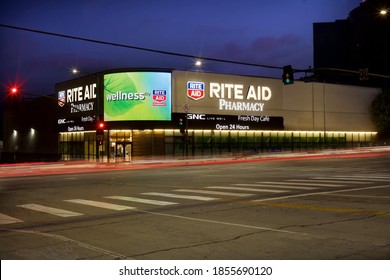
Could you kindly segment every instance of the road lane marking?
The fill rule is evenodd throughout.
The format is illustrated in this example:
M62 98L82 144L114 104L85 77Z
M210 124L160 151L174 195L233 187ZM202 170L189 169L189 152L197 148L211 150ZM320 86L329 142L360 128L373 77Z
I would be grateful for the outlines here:
M170 202L164 201L154 200L139 198L124 196L108 196L104 198L106 198L120 200L133 202L149 204L163 206L174 205L179 203L174 202Z
M14 223L23 222L22 220L16 218L0 213L0 224L10 224Z
M64 201L73 203L85 205L90 206L107 209L120 211L123 210L131 210L136 208L122 205L107 203L103 202L95 201L80 199L72 199L70 200L64 200Z
M314 183L296 182L283 182L283 184L295 186L311 186L328 187L341 187L345 185L336 184L332 184L318 183ZM281 182L262 182L262 183L275 185L277 184L281 184Z
M200 222L205 223L209 223L219 225L230 226L260 230L274 232L281 233L294 234L306 236L310 234L303 232L298 232L273 228L264 227L258 226L247 225L243 224L226 222L216 220L212 220L197 218L170 214L141 210L136 210L136 212L145 213L147 214L161 216L186 220Z
M83 215L83 214L66 210L50 207L45 206L37 204L26 204L22 205L16 205L19 207L31 210L45 213L61 217L72 217L79 216Z
M256 202L255 204L259 205L263 205L276 207L287 208L299 209L310 210L321 211L334 212L343 213L364 214L377 215L386 216L390 216L390 212L377 210L372 210L354 209L348 208L328 207L324 207L312 205L295 204L285 203L270 202L266 202L262 201L264 202Z
M331 194L345 192L359 191L371 189L385 188L390 187L390 185L384 185L380 186L364 187L358 188L330 191L316 192L300 194L293 195L289 195L277 197L267 198L263 199L253 200L253 202L260 202L276 200L284 199L288 199L293 198L310 196L317 195Z
M279 184L281 185L271 184L265 184L268 182L257 182L259 183L247 184L235 184L233 185L240 186L261 187L279 188L290 189L294 189L309 190L318 189L315 187L309 187L291 186L285 186L284 183L280 182Z
M29 230L7 229L6 230L10 232L14 232L26 234L31 234L44 237L47 238L51 238L59 240L66 243L73 244L80 247L97 252L103 255L106 255L114 259L134 260L133 259L121 254L101 248L82 242L62 236L57 234L49 233L42 232Z
M257 188L253 188L235 187L231 187L213 186L205 187L205 188L212 189L232 190L248 191L257 192L262 192L279 193L284 193L289 191L281 190L263 189Z
M349 180L343 179L332 179L328 177L315 177L314 176L313 181L318 181L326 183L326 182L333 183L340 183L345 185L346 184L367 184L366 182L358 181ZM309 179L307 179L307 181L312 181Z
M214 191L203 190L185 189L178 189L173 191L183 192L194 193L204 194L219 195L230 196L245 197L254 195L255 194L241 193L234 193L230 192Z
M141 193L144 195L149 195L166 197L175 198L188 199L193 200L208 201L217 200L217 198L200 196L195 196L183 195L168 193L153 192L150 192L146 193Z

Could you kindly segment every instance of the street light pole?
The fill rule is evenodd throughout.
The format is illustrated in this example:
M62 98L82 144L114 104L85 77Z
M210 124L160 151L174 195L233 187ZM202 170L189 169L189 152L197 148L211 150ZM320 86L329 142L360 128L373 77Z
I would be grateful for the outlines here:
M326 147L326 106L325 89L325 81L324 79L323 86L323 110L324 132L324 150Z
M188 101L189 101L187 93L186 94L186 100L187 100L186 104L183 105L183 107L185 114L185 119L186 117L185 124L184 138L185 150L185 154L187 158L189 154L189 140L190 142L189 133L189 124L188 120L189 106ZM200 70L202 66L203 65L202 60L198 59L193 64L197 70ZM186 74L187 80L188 82L188 76L187 76L189 71L187 69ZM192 149L193 151L195 150L193 149Z

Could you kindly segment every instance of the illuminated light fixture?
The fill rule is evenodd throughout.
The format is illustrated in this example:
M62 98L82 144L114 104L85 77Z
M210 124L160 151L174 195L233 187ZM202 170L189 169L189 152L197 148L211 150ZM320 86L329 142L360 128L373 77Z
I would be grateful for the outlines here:
M9 88L9 93L12 95L16 95L19 91L18 87L17 86L13 86Z
M381 10L380 11L380 15L387 15L388 11L389 10L383 9Z
M195 63L195 66L199 66L197 67L202 66L202 61L201 60L197 60Z
M79 73L79 70L76 68L72 68L71 70L73 74L75 74Z

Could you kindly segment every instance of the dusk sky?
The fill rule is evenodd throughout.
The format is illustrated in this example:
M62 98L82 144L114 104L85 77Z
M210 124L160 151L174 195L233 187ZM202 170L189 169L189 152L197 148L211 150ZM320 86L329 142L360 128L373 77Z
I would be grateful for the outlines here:
M297 69L307 68L313 65L313 36L312 31L314 22L332 22L338 19L346 19L350 11L359 6L360 0L252 0L234 1L206 0L191 1L165 0L119 1L107 0L54 1L40 0L34 1L4 0L0 5L0 23L15 26L116 43L197 56L231 60L274 66L282 66L290 64ZM73 78L70 69L75 66L80 69L82 75L110 69L139 67L146 68L170 68L184 70L193 70L192 59L111 46L97 44L0 27L0 80L3 93L12 82L21 83L21 89L29 93L49 94L54 92L55 83ZM206 61L203 66L204 71L273 77L281 77L281 71L258 67L243 66Z

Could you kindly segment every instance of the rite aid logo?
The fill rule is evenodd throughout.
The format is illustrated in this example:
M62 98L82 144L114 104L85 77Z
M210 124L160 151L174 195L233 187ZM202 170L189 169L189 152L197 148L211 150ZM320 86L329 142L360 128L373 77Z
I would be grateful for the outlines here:
M205 86L203 82L188 81L187 84L187 96L193 99L193 100L197 100L202 99L205 95L205 90L204 92Z
M65 105L65 91L59 91L58 94L58 104L61 108L62 107Z
M153 90L153 95L152 97L154 101L159 102L165 102L167 99L167 95L166 90Z

